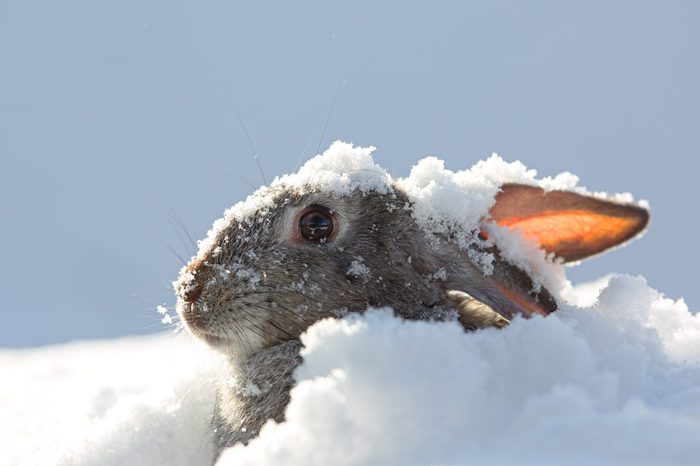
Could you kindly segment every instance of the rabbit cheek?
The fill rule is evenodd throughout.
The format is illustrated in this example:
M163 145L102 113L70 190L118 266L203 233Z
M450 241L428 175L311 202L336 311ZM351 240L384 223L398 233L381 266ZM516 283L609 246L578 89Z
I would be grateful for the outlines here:
M177 310L190 333L216 350L226 353L237 352L250 352L260 350L267 342L265 332L257 329L263 328L267 315L259 294L251 293L263 278L257 271L238 262L224 265L202 261L182 271L180 279L176 284L178 299Z

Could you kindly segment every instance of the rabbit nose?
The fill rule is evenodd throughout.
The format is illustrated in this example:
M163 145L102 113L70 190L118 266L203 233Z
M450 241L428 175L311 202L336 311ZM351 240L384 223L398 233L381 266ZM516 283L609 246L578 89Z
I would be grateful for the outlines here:
M183 301L189 304L194 303L201 295L204 287L200 284L192 284L183 291L181 295Z
M185 272L181 275L178 292L181 299L186 303L191 304L197 301L202 294L204 287L204 282L205 276L203 276L205 262L199 259L195 259L187 265Z

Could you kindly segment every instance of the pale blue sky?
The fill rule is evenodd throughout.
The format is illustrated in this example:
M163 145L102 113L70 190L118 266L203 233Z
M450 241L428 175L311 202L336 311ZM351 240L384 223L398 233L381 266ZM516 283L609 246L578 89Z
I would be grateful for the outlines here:
M152 332L162 329L154 305L175 303L170 284L180 265L162 241L186 254L160 203L176 211L195 237L201 237L221 212L262 183L232 103L246 123L268 177L294 170L305 147L315 152L329 105L345 80L322 147L336 138L377 147L376 160L396 175L404 175L421 156L438 155L453 169L466 168L495 150L508 160L521 160L544 176L571 170L592 190L629 191L652 202L652 225L647 235L636 243L568 271L571 279L589 279L611 271L641 274L671 298L685 297L692 310L700 309L696 267L700 260L697 242L698 160L700 149L700 3L691 1L485 2L191 2L124 0L117 2L0 0L0 205L3 217L0 239L5 248L0 276L2 296L0 346L31 346L70 340Z

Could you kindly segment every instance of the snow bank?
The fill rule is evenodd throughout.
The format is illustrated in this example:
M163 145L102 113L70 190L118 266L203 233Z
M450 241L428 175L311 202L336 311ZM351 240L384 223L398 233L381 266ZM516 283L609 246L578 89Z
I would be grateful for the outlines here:
M208 430L213 404L211 384L214 364L210 352L194 342L187 334L177 338L172 336L133 337L110 341L82 342L30 350L0 350L0 428L0 465L194 465L211 463L212 447Z
M700 316L691 314L682 301L673 302L647 287L643 279L623 276L612 278L593 307L584 310L570 306L547 318L519 319L505 329L464 334L456 323L401 322L384 311L317 323L305 336L304 365L297 371L298 386L294 389L285 424L268 423L251 445L227 450L218 465L234 465L527 464L694 464L700 455Z

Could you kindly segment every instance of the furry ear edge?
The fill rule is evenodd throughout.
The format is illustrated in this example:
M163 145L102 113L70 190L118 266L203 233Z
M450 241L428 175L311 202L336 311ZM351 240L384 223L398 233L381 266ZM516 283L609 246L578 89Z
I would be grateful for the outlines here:
M640 206L615 202L565 191L546 191L541 188L518 184L506 183L502 187L488 216L499 225L514 229L519 229L528 237L539 243L542 248L569 262L584 259L631 240L645 229L649 221L649 212Z

